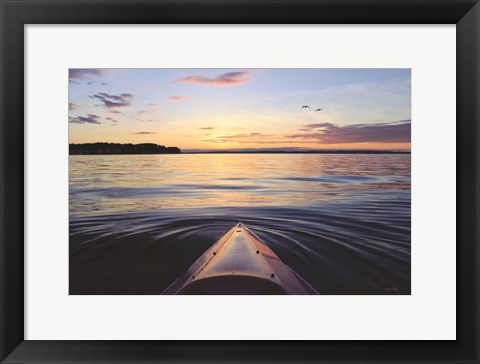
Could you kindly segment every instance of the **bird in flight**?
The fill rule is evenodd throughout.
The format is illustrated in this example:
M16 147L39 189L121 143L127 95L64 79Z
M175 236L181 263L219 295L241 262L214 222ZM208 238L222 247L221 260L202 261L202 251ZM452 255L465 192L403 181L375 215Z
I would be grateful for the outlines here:
M322 109L318 108L320 109L316 109L315 112L320 111L322 111Z
M304 105L303 104L302 109L305 108L309 108L309 106L308 105Z

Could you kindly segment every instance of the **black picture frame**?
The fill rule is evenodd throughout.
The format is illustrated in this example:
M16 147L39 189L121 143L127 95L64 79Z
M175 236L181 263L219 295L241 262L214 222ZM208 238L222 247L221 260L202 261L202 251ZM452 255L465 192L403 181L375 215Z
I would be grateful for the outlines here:
M479 363L479 314L478 310L479 288L479 147L480 7L478 0L296 0L227 0L223 1L207 0L93 0L0 0L1 30L1 91L0 228L1 267L0 360L4 363L29 363L158 362L249 362L310 362L323 363L332 362L355 363L359 362L408 363L444 362L449 363ZM178 341L24 341L24 122L24 25L30 24L210 24L456 24L457 98L457 141L457 340L451 341Z

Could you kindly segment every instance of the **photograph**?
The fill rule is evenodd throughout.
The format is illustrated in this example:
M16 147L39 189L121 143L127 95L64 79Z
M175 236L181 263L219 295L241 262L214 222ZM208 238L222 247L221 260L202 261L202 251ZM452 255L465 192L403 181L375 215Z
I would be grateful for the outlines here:
M2 10L0 100L1 169L0 300L0 363L12 363L275 363L412 364L416 363L479 364L479 319L480 97L480 0L445 1L389 0L180 1L86 0L26 1L0 0Z
M411 295L411 68L69 68L68 85L69 295Z

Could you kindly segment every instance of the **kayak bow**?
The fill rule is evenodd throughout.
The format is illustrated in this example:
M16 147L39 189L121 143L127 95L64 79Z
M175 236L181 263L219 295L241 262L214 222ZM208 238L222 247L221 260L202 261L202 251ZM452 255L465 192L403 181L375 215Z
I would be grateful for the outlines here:
M162 293L171 295L175 294L188 295L205 294L223 295L230 294L239 295L294 294L298 295L319 294L312 287L290 268L282 262L277 255L243 224L239 222L199 258L195 261L191 267Z

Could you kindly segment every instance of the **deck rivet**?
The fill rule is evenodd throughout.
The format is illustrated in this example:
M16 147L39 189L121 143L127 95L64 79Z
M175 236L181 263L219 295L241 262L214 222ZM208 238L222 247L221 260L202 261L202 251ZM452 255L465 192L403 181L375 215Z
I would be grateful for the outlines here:
M213 252L213 255L216 255L216 252Z
M257 249L256 254L259 254L259 250L258 251Z
M275 276L276 275L272 273L271 276L271 278L274 278Z

